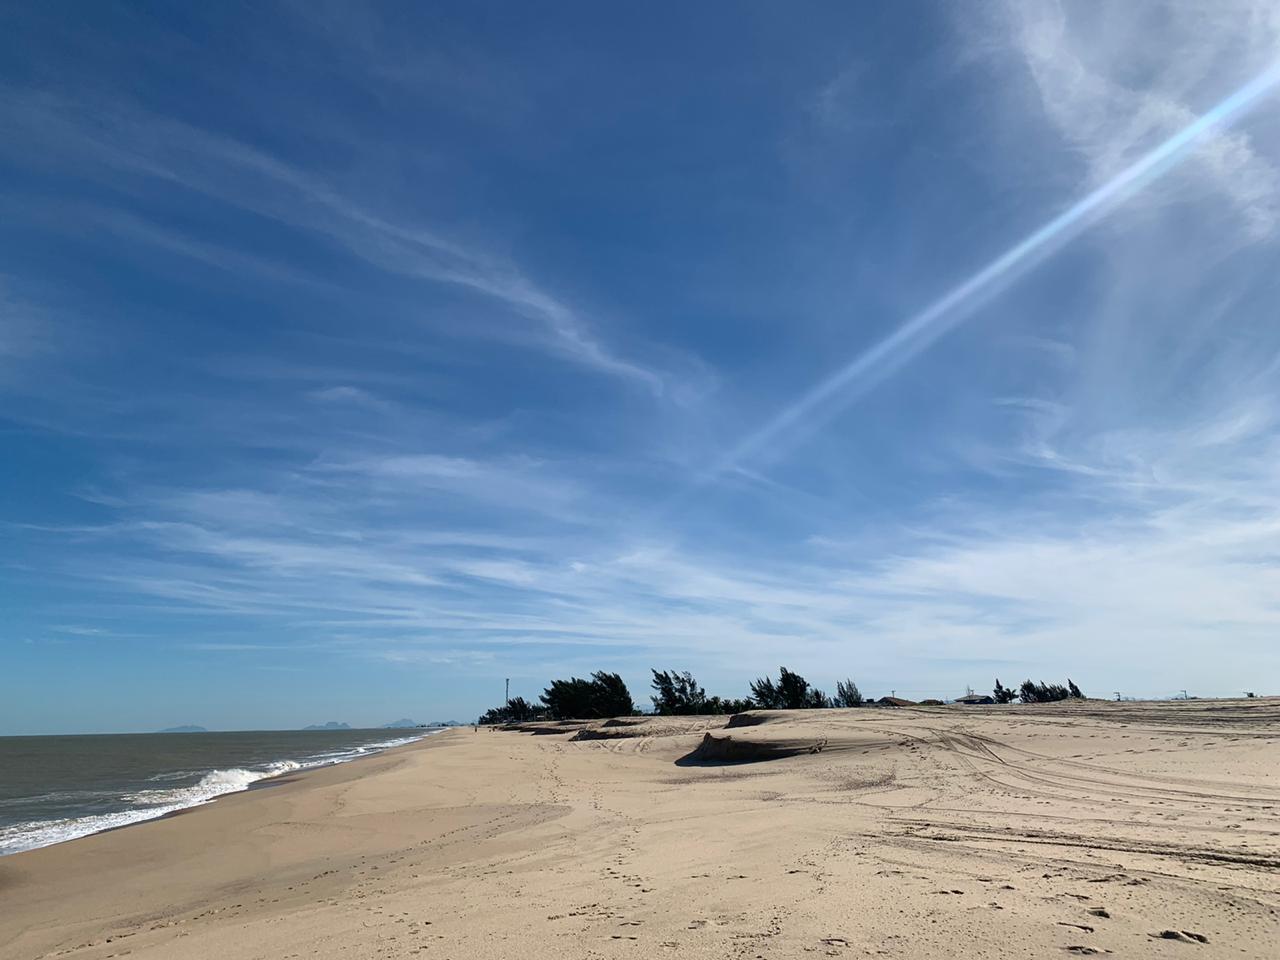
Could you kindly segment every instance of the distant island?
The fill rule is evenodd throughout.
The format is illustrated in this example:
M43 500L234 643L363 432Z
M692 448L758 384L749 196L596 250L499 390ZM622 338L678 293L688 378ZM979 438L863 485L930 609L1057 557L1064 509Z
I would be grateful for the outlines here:
M382 729L392 729L415 728L423 725L411 719L405 718L386 723L381 726Z
M202 733L209 732L206 728L196 725L182 725L160 730L159 733Z
M331 721L323 724L313 724L302 728L307 731L322 731L349 730L352 728L346 723Z

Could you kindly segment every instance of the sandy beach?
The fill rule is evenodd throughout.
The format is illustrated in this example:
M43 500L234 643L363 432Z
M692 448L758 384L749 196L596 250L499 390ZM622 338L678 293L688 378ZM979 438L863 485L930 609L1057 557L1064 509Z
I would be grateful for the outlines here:
M1280 701L1241 700L805 711L702 718L645 718L488 732L462 728L374 757L228 797L178 816L0 859L0 958L280 958L733 957L1025 957L1035 955L1275 958L1280 950Z

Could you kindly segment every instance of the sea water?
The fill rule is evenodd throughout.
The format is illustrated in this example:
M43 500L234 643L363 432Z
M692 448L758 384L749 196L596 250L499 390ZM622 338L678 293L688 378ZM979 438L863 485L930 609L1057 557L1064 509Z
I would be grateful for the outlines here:
M428 730L348 730L0 737L0 855L32 849L143 821L204 803L281 774L349 761L422 738Z

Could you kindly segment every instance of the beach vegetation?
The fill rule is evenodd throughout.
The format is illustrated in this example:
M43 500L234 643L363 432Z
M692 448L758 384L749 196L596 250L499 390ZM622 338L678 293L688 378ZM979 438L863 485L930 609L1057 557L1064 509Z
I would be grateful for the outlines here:
M660 671L652 669L652 685L654 692L652 699L655 713L663 716L709 714L723 712L719 708L721 704L719 697L708 698L706 693L689 671Z
M864 704L864 698L855 682L851 678L843 681L837 681L836 694L832 699L832 706L846 708L860 707Z
M540 697L548 715L553 719L598 719L621 716L631 716L636 710L627 686L619 674L596 671L589 680L573 677L566 680L553 680Z
M761 709L800 709L828 707L832 703L820 689L811 686L801 675L780 666L780 675L776 683L768 676L760 678L750 684L751 698Z
M1038 703L1055 702L1070 699L1082 699L1084 695L1076 685L1069 678L1066 685L1042 682L1036 683L1027 678L1019 688L1018 697L1024 703Z
M730 715L761 708L760 702L751 698L734 698L715 695L709 696L689 671L661 671L652 669L652 685L654 692L652 699L655 714L668 716L685 715Z
M546 715L546 709L530 702L517 695L502 706L491 708L480 717L478 722L482 725L529 722L540 719Z
M1007 704L1018 698L1018 691L1012 688L1004 687L997 677L993 693L993 698L997 704Z

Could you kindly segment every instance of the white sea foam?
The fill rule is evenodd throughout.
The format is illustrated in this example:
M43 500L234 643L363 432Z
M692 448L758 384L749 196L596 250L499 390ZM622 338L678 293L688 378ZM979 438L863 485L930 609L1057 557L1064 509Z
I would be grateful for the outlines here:
M281 761L268 765L264 770L254 770L239 768L213 771L207 774L195 785L183 788L142 790L122 797L127 802L151 806L161 806L183 808L199 804L226 794L241 791L258 781L304 768L298 761Z
M31 821L0 827L0 856L51 845L148 820L207 803L221 796L246 790L254 783L291 772L342 763L421 739L425 734L363 745L297 760L283 760L270 763L260 769L235 768L214 770L207 773L195 785L169 789L146 789L120 796L119 800L131 805L124 810L75 818ZM178 774L161 774L149 778L150 783L172 779Z

